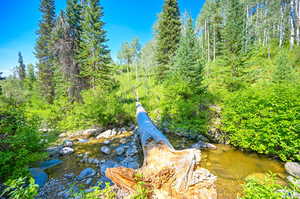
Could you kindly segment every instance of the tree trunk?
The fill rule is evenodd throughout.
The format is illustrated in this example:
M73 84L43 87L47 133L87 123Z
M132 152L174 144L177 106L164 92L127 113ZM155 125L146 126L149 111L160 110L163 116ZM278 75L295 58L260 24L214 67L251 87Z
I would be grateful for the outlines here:
M296 14L295 5L295 4L294 0L291 0L290 15L290 24L291 28L290 33L290 48L292 49L294 47L295 37L295 22L294 18Z
M150 191L149 198L168 199L183 199L187 198L192 199L217 199L217 195L214 183L217 178L208 172L206 169L196 167L200 161L201 151L194 149L189 149L177 151L173 147L169 141L157 128L152 122L148 115L141 105L142 104L137 103L137 120L139 128L139 135L144 154L144 159L143 166L139 169L135 170L122 167L112 168L106 169L106 176L110 178L116 185L132 193L136 191L138 181L143 181L145 186ZM138 175L143 179L136 180Z

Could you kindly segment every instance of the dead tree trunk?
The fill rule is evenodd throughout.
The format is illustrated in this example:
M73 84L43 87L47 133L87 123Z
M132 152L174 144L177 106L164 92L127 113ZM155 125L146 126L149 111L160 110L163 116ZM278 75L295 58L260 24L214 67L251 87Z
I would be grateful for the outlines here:
M135 192L138 181L136 176L142 176L142 180L150 191L152 197L163 199L217 199L217 195L214 182L217 178L208 172L208 170L198 167L200 161L201 151L194 149L189 149L177 151L173 147L167 138L158 130L149 117L147 113L139 103L137 103L137 120L139 128L139 135L144 154L144 159L143 166L137 170L121 167L106 169L106 176L121 188L125 189L131 193Z

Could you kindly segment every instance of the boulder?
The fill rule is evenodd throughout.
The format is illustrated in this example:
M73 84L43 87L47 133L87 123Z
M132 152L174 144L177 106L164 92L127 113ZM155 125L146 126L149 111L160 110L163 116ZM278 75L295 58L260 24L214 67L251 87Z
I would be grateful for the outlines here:
M50 157L54 157L59 155L61 150L63 147L64 146L52 146L54 147L50 147L46 149L46 151L49 155Z
M29 170L31 174L31 175L34 179L35 180L35 184L39 185L39 188L43 187L46 183L48 179L48 176L42 169L38 168L30 168Z
M102 163L100 169L101 171L101 175L105 175L106 169L109 168L113 168L122 166L118 163L112 160L108 160Z
M64 140L63 145L65 147L72 147L73 146L73 142L70 140Z
M111 149L110 148L106 146L102 146L100 149L101 152L107 155L109 155L111 153Z
M93 180L92 178L88 178L85 183L87 185L91 185L91 184Z
M82 143L86 143L90 141L87 139L78 138L78 140L77 138L78 142Z
M96 137L97 139L110 138L117 135L117 131L114 129L110 130L107 130L100 134Z
M126 156L130 156L128 157L133 156L138 153L138 150L136 146L134 145L131 146L131 148L130 146L126 152Z
M65 147L61 149L60 152L61 155L68 155L74 152L74 149L69 147Z
M191 148L200 149L216 149L217 147L215 145L201 141L197 142L197 143L192 145Z
M87 169L82 170L79 175L78 178L78 180L82 180L86 178L92 177L96 175L96 171L94 169L90 168L85 168Z
M125 151L125 147L124 146L120 146L115 149L117 155L122 155Z
M58 159L55 159L46 161L43 162L39 165L40 169L48 169L58 165L62 163L62 161Z
M140 166L138 157L134 156L136 157L126 157L123 161L122 159L121 164L122 166L127 168L138 169Z
M102 143L106 145L107 145L111 143L111 141L110 140L106 140Z
M68 179L71 179L75 177L74 173L70 173L68 174L64 174L64 177Z
M288 173L293 176L296 177L300 178L300 164L297 162L289 162L285 163L285 168L287 172Z

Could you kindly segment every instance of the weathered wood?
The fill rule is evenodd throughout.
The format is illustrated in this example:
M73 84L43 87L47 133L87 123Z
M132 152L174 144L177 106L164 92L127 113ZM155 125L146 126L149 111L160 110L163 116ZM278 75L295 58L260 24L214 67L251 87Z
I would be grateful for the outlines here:
M186 198L191 199L216 199L217 195L214 183L217 178L204 169L199 167L198 165L200 161L201 153L198 149L175 150L174 148L167 138L163 135L153 123L144 109L141 104L137 103L137 119L140 139L144 154L144 159L143 166L139 169L135 170L122 167L107 169L106 174L112 181L120 187L125 189L131 192L135 191L137 183L137 174L142 175L142 180L151 192L152 196L156 198L163 199L173 198L178 199L182 199Z

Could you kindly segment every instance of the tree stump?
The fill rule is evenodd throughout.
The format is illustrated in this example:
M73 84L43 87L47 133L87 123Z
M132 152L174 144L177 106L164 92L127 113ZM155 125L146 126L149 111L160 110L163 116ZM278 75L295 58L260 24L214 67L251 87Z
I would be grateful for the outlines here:
M199 167L199 163L201 158L201 154L200 150L195 149L175 150L169 141L158 129L153 123L144 109L141 104L137 103L137 119L141 144L143 149L144 157L143 167L135 170L128 168L120 167L106 169L106 176L112 180L117 185L121 188L125 189L131 193L136 192L138 181L143 181L146 189L149 190L149 198L168 199L217 199L217 194L215 186L216 177L211 174L208 170Z

